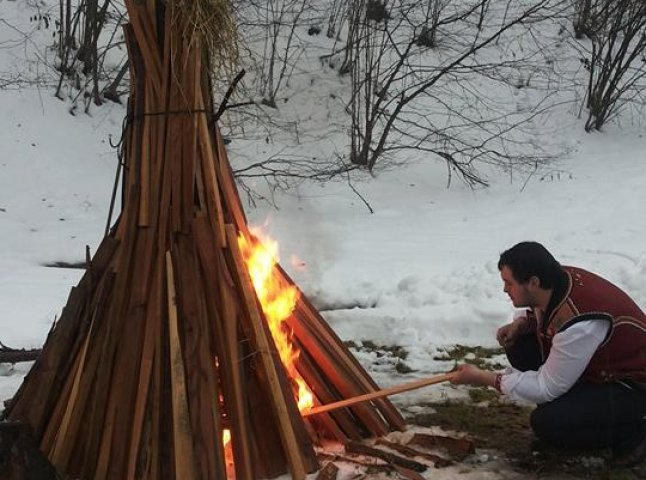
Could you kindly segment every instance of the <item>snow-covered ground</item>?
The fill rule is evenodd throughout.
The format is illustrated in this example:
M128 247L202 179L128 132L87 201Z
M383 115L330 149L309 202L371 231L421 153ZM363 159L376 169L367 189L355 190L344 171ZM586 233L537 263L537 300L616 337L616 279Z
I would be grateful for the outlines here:
M282 264L344 340L402 347L408 352L406 363L414 372L398 374L393 365L366 348L356 350L357 357L383 387L444 371L453 364L433 359L441 349L454 344L495 346L495 330L509 319L512 307L503 290L496 266L500 252L521 240L536 240L545 244L562 263L581 266L603 275L626 290L641 305L646 307L646 136L638 117L600 133L584 134L583 123L568 109L549 119L553 128L545 143L562 146L563 153L550 169L510 181L509 175L489 175L490 188L472 190L455 180L447 190L445 166L424 154L409 159L405 166L379 171L373 176L353 173L352 184L374 210L372 214L344 180L322 184L304 183L294 190L273 193L277 208L261 203L246 210L251 224L263 226L280 243ZM0 1L0 256L0 342L15 348L40 347L82 271L46 266L55 262L83 262L86 244L93 251L103 236L117 161L113 144L119 139L124 108L111 102L86 114L69 115L69 105L53 97L52 53L34 44L49 34L28 20L29 2ZM405 410L422 401L460 394L460 390L444 385L405 394L392 399ZM30 365L0 365L0 401L12 396ZM262 154L267 144L234 140L230 146L231 161ZM513 478L513 472L490 465L461 472L464 478ZM312 96L318 110L329 98L329 90L344 84L330 85L336 74L328 72L320 78L325 87L300 94ZM313 107L301 102L300 130L306 134ZM432 478L452 478L460 472L451 468L443 473L434 470ZM322 140L335 148L345 142L332 134Z

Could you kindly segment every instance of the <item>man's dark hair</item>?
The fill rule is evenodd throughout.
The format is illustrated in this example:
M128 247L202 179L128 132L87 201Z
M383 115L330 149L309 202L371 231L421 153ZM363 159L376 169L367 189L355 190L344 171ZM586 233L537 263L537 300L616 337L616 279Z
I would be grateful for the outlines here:
M554 287L556 283L563 274L561 266L544 246L537 242L528 242L519 243L502 253L498 263L498 269L501 270L503 266L507 266L511 271L515 280L522 284L527 283L532 276L536 276L539 279L541 288L549 289Z

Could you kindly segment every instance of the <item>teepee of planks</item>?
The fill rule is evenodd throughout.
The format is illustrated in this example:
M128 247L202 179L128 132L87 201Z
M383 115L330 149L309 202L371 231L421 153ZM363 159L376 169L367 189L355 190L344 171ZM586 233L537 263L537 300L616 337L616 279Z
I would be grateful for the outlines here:
M241 252L239 238L254 243L256 238L249 232L219 131L211 121L213 105L203 37L176 0L125 1L131 22L124 27L131 65L131 90L124 148L122 208L119 218L86 266L86 272L71 294L37 361L5 411L6 419L29 423L43 451L60 473L72 479L252 479L273 477L288 471L298 480L319 467L313 447L323 436L345 442L405 428L402 417L388 400L381 399L303 419L296 404L293 380L282 365ZM301 351L295 367L312 392L315 404L325 404L377 390L374 382L301 293L288 322L294 347ZM289 286L294 282L276 265L276 274Z

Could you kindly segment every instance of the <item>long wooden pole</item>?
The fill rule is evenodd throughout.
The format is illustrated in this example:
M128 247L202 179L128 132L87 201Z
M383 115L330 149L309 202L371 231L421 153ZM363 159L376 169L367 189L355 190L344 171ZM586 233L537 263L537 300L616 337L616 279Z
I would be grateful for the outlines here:
M166 250L167 283L169 328L170 356L171 390L172 419L175 467L175 479L192 480L197 478L195 471L195 465L190 416L187 397L185 369L179 334L179 323L174 270L171 252Z
M315 407L308 411L303 412L301 416L305 417L345 407L359 403L376 399L400 393L451 380L455 374L453 373L447 373L411 382L397 386L372 392L332 403Z

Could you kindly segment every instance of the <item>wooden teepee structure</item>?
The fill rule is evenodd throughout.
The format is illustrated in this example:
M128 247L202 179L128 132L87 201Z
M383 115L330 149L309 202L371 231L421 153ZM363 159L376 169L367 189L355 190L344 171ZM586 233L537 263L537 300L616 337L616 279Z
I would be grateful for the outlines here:
M58 323L51 331L41 355L5 412L8 419L30 423L41 448L58 471L74 479L227 479L227 449L238 479L267 478L289 471L295 479L319 468L312 444L323 435L344 442L405 427L401 415L384 399L303 419L294 400L293 386L279 358L240 251L238 237L256 241L249 232L219 131L210 121L213 108L203 37L188 8L180 8L180 0L126 0L130 22L125 28L131 68L131 91L125 136L122 208L119 218L88 264L84 277L72 291ZM375 384L302 294L289 321L295 347L301 351L296 367L320 405L377 390ZM285 283L294 284L278 266L277 273ZM226 429L231 433L230 446L223 438Z

